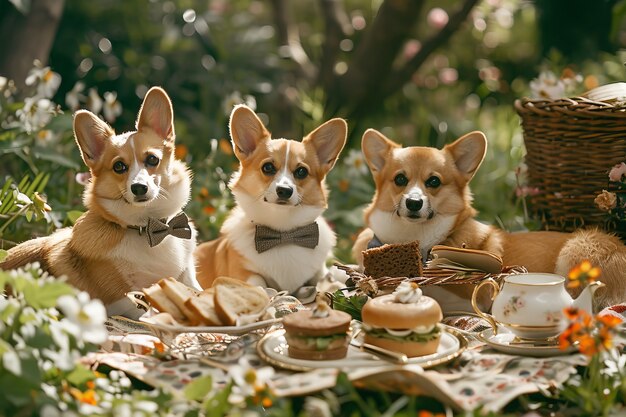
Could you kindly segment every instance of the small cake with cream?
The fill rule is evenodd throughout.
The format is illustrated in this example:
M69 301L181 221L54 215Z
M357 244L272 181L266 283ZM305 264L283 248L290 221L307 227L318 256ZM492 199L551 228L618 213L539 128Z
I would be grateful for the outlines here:
M285 316L283 320L283 326L285 330L285 336L288 346L288 353L290 357L298 359L315 360L323 360L340 359L346 356L348 347L348 333L351 320L351 316L345 312L334 310L326 303L320 297L312 310L302 310Z
M368 300L362 310L362 317L365 333L364 342L389 350L403 353L410 357L422 356L434 353L438 350L441 333L438 323L442 320L442 312L440 306L434 299L423 295L418 285L404 280L393 293Z

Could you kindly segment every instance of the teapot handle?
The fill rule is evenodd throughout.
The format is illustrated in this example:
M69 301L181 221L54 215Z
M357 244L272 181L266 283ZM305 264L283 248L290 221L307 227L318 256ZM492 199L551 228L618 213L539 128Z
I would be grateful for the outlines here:
M474 310L480 317L484 319L490 324L493 329L493 334L496 335L497 333L497 325L495 320L493 316L480 310L478 306L477 300L477 296L480 289L482 287L485 285L489 285L493 287L493 291L491 296L491 300L494 300L500 291L500 287L494 279L490 278L484 280L478 285L474 289L472 295L471 303Z

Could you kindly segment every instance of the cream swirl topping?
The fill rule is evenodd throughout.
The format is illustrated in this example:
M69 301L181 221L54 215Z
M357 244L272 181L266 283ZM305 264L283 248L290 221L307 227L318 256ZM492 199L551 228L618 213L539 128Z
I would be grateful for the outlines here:
M393 293L394 297L394 302L399 303L407 304L418 303L422 295L422 291L417 284L407 281L403 281L395 290Z
M318 300L315 307L312 311L312 317L317 318L324 318L329 316L331 311L331 307L325 302L319 299Z

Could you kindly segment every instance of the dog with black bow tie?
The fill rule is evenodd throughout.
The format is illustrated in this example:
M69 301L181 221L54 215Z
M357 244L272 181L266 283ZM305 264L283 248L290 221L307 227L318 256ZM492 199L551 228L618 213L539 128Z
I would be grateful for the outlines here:
M83 160L90 170L91 179L84 192L84 203L89 210L78 219L74 227L61 229L50 236L27 241L9 250L8 255L0 265L0 269L12 269L34 262L39 262L43 269L57 277L66 276L70 284L103 301L109 315L123 315L135 318L142 313L125 295L129 292L147 287L165 277L174 277L189 286L198 288L193 260L196 233L182 209L189 199L191 177L186 165L174 158L175 140L172 104L164 90L157 87L148 90L137 119L136 131L116 135L113 129L95 115L83 109L74 115L74 133Z
M274 139L255 113L243 104L233 108L229 123L234 152L241 165L229 184L237 204L223 224L219 238L200 244L195 252L198 282L205 288L210 287L214 279L220 276L229 276L256 285L294 292L306 284L313 285L328 272L325 265L336 243L336 236L322 216L327 206L327 191L324 180L334 165L347 140L347 123L342 119L332 119L318 127L301 141L282 139Z

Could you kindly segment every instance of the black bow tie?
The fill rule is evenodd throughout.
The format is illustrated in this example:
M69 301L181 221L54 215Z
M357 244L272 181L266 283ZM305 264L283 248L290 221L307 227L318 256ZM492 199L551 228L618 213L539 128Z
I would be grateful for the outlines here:
M161 243L166 236L171 235L178 238L186 239L190 239L192 235L191 228L189 224L189 220L187 216L184 212L180 212L167 223L166 219L148 218L147 226L128 226L128 228L139 230L140 235L146 232L147 237L150 247L153 247Z
M255 246L258 253L261 253L280 245L288 244L292 244L311 249L315 248L318 244L319 238L319 228L317 223L311 223L311 224L293 229L288 231L278 231L268 227L260 225L256 225L255 242Z

